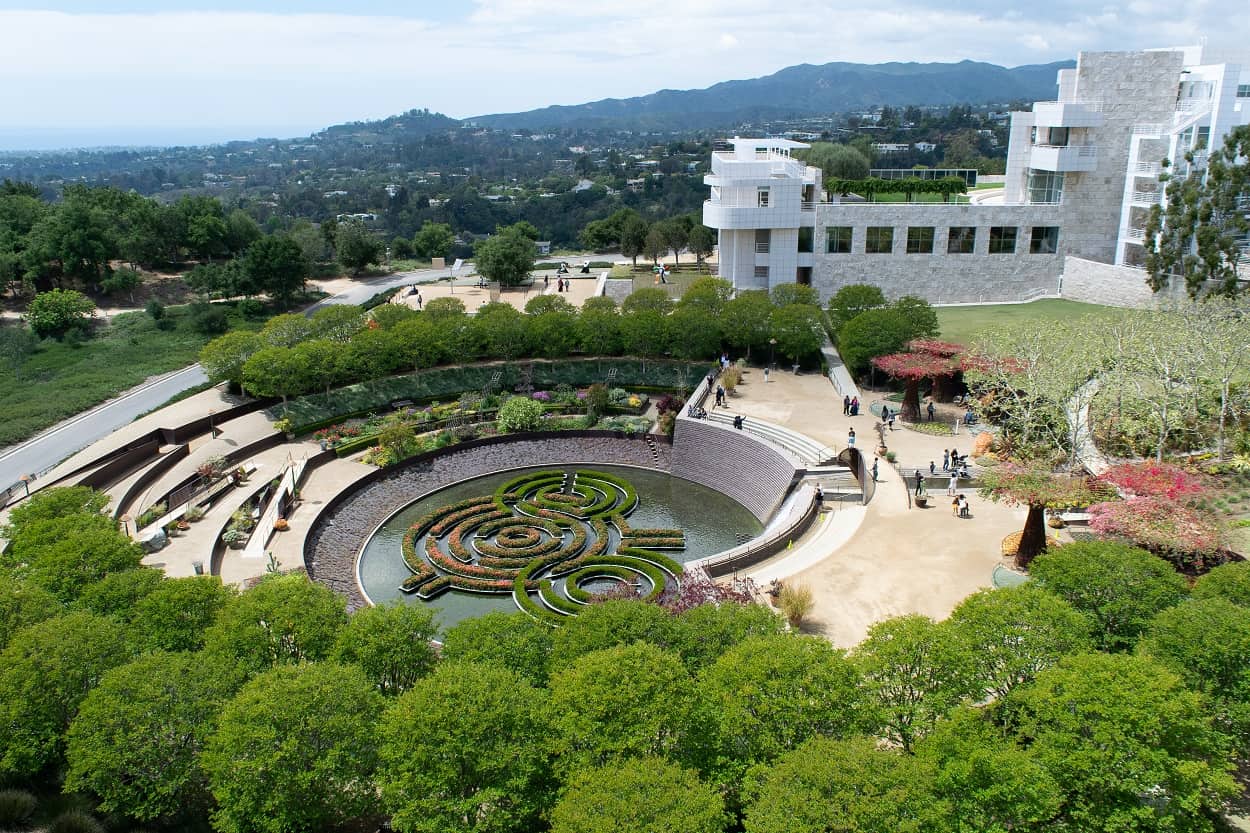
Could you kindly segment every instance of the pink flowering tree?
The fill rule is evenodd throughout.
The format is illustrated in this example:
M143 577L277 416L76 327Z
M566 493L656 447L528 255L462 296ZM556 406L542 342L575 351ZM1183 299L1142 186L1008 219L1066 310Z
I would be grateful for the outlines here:
M1171 500L1195 499L1207 494L1209 487L1207 482L1201 475L1176 465L1151 461L1118 464L1102 474L1099 479L1114 486L1127 497L1159 497Z
M935 401L948 402L953 398L952 381L958 373L962 372L964 358L967 348L961 344L932 339L914 339L906 345L911 352L922 353L946 359L949 366L949 372L933 376L933 397Z
M949 375L954 372L951 362L948 358L927 353L903 352L872 358L871 364L891 376L904 382L905 390L901 411L902 419L909 421L918 421L920 413L919 400L919 385L922 380Z
M1027 508L1026 520L1015 558L1017 567L1025 570L1034 558L1046 550L1045 510L1088 506L1114 495L1111 487L1086 478L1055 474L1045 468L1027 467L1012 463L1007 463L989 469L982 474L980 494L987 499Z
M1091 529L1105 536L1121 538L1176 562L1180 567L1203 571L1207 559L1221 551L1223 543L1223 529L1214 513L1160 496L1145 496L1095 504L1089 508Z

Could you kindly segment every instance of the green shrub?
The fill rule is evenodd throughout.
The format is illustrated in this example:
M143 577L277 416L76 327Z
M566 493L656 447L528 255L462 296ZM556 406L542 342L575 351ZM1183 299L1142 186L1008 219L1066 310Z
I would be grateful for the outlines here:
M139 515L136 521L136 528L141 529L165 515L167 511L167 507L165 503L158 503L151 506Z
M46 833L106 833L103 825L88 813L76 810L63 813L55 818L46 829Z
M15 830L24 829L29 823L37 807L37 800L34 795L24 790L12 789L0 790L0 830Z
M499 409L497 420L497 424L500 430L509 433L514 433L534 430L538 427L544 412L543 404L527 397L518 396L507 400Z
M252 298L245 298L237 303L236 308L241 315L248 318L259 318L264 314L265 310L264 304L259 300Z
M226 310L219 305L215 305L204 302L198 302L192 305L190 319L192 328L198 332L207 335L213 335L225 333L229 327L229 322Z
M95 312L95 304L82 293L72 290L54 289L36 295L29 305L25 317L33 332L40 337L49 337L62 338L72 332L81 333L88 325L90 316Z

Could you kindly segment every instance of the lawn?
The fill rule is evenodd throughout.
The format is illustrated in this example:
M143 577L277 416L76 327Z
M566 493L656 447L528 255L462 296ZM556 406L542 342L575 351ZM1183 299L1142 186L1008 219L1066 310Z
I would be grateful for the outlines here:
M936 308L941 336L943 340L969 345L974 341L977 334L993 327L1008 327L1023 321L1050 321L1069 320L1089 315L1101 319L1112 319L1124 314L1124 309L1058 299L1043 299L1024 304L986 305L943 307Z
M144 312L123 313L97 328L92 337L77 345L45 339L22 368L20 379L8 368L0 370L0 448L24 440L41 430L108 399L154 375L169 372L196 363L200 348L214 336L200 333L191 328L186 307L168 307L165 315L176 323L172 330L158 330L153 319ZM259 330L265 318L246 319L229 305L230 329Z

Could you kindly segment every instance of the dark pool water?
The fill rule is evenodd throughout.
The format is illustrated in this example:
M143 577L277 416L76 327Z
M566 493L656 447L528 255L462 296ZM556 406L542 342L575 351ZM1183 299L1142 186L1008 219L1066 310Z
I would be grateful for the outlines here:
M639 496L639 506L627 518L632 527L684 528L686 535L686 550L664 553L683 563L737 546L743 536L756 537L762 526L746 508L719 492L663 472L620 466L545 466L540 468L570 471L590 467L631 481ZM426 604L438 609L438 620L443 629L460 621L496 610L511 612L518 610L509 594L489 595L449 590L429 602L401 592L398 585L410 574L403 561L399 544L405 531L423 515L444 505L480 495L490 495L498 485L518 475L517 469L465 481L438 491L409 505L390 519L366 543L358 565L362 587L374 604L401 598L411 604ZM612 582L597 582L586 588L597 592L612 587Z

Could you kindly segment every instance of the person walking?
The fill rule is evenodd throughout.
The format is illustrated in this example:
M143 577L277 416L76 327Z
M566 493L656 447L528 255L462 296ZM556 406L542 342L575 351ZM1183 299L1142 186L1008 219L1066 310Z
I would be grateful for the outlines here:
M769 380L770 371L768 366L765 366L763 370L763 379L766 384Z
M859 402L857 395L856 397L852 397L851 404L851 416L858 416Z
M928 421L933 422L935 415L935 408L934 404L931 400L927 405L926 409Z
M851 399L849 395L845 395L843 402L843 415L849 415L850 411L851 403Z
M948 449L944 449L942 469L947 472L950 468L950 452Z
M929 466L929 472L930 476L934 476L936 469L936 465L934 461L930 461Z
M549 288L549 275L544 274L543 278L544 282L544 288L545 290Z
M735 416L733 423L734 428L741 430L743 429L744 417L740 415Z
M855 447L855 442L856 436L854 428L851 428L848 433L848 447Z
M889 412L888 422L889 430L894 432L895 419L897 415L897 412Z
M715 394L717 407L724 407L725 399L725 390L722 385L718 385Z
M924 478L920 468L915 471L914 477L915 481L914 493L917 497L922 493L924 484Z
M872 477L873 482L878 482L879 458L875 457L874 456L874 460L871 471Z
M423 299L419 289L418 291L417 289L416 298L415 298L418 311L422 310L423 306Z
M947 493L948 495L953 497L957 495L958 475L952 470L950 477Z
M816 484L815 493L814 497L818 507L823 507L824 499L824 495L823 490L820 484Z
M970 506L966 495L960 494L957 498L959 502L959 516L962 518L970 518Z

